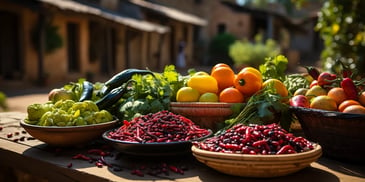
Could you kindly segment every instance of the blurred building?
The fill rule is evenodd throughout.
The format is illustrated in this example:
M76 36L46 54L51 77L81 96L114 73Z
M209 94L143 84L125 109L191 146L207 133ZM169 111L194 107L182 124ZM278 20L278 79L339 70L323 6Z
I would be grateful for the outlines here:
M265 7L260 7L238 4L236 0L184 0L184 4L180 1L164 0L149 0L152 2L157 3L182 10L182 11L192 13L207 20L208 22L207 26L200 27L200 36L196 45L204 45L204 48L200 47L196 50L207 50L207 46L214 36L222 32L226 32L234 35L237 39L241 39L245 38L251 41L258 32L264 32L264 37L276 40L280 45L283 52L289 59L291 66L296 66L298 62L303 62L303 64L311 64L318 61L320 53L322 49L322 43L317 32L314 31L314 27L317 21L317 13L323 5L319 2L312 1L304 4L301 9L292 8L292 12L288 13L283 5L276 3L268 3ZM210 64L208 58L198 56L201 64ZM195 54L200 55L196 51Z
M208 48L211 41L217 34L224 32L232 34L239 39L246 38L250 40L260 31L264 30L266 38L272 38L280 43L284 53L294 65L299 61L317 61L321 48L318 34L313 30L316 20L316 13L320 6L302 10L302 16L294 17L286 14L280 6L273 4L265 8L261 8L238 5L234 0L186 0L182 1L164 0L20 0L0 0L0 82L17 80L29 82L50 83L55 83L63 81L74 81L78 78L85 77L90 79L98 75L110 76L126 68L146 68L159 71L167 64L176 64L179 51L179 45L184 44L185 64L187 68L203 65L208 65L213 58L209 56Z
M165 65L175 64L179 41L185 41L186 59L188 63L192 61L194 27L204 26L208 23L203 19L191 14L175 9L140 1L117 0L9 0L0 0L0 21L1 25L0 34L0 77L1 81L14 80L43 83L55 83L65 81L74 81L79 78L85 77L90 78L97 75L105 75L110 76L126 68L148 68L152 70L161 70Z

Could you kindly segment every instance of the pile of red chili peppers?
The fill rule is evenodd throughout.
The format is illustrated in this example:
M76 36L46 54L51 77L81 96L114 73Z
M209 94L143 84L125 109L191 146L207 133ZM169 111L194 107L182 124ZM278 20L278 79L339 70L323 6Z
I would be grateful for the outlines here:
M184 117L165 110L156 113L152 113L137 117L129 122L124 120L124 124L116 130L109 133L108 137L112 139L131 142L146 143L152 143L188 141L195 140L206 136L210 134L209 130L201 128L190 120Z
M263 125L251 125L247 126L242 124L237 124L223 133L219 135L209 138L201 142L193 142L193 146L194 145L201 149L211 151L229 153L252 154L282 154L297 153L306 151L311 150L314 148L313 144L306 139L302 137L297 137L283 129L279 125L275 124Z

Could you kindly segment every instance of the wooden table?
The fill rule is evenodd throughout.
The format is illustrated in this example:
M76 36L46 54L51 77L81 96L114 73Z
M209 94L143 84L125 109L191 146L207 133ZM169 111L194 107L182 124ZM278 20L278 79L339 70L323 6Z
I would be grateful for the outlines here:
M57 148L51 147L38 140L32 138L29 134L25 133L23 128L19 126L19 121L25 117L26 113L12 112L4 112L0 114L0 181L60 181L64 182L69 181L162 181L205 181L209 182L222 181L250 181L257 182L266 181L280 182L291 181L301 182L307 181L334 182L365 181L365 164L353 164L345 163L331 159L322 156L317 162L312 163L310 167L304 169L298 172L287 176L268 179L249 178L230 176L216 171L199 162L190 154L171 157L139 157L122 154L114 150L100 139L84 147L70 148ZM93 148L97 148L112 154L104 157L107 164L115 167L109 167L105 165L98 167L93 162L77 159L72 159L73 155L82 154L92 156L88 151ZM147 174L148 171L153 171L157 169L161 169L161 165L173 165L179 167L185 168L184 174L180 174L169 171L168 175L162 173L157 176ZM143 172L144 176L139 176L131 173L137 169ZM102 157L93 155L96 160Z

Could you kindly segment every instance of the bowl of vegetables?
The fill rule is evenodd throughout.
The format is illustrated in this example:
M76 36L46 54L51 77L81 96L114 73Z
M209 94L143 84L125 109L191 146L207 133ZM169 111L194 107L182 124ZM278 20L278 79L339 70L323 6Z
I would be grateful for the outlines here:
M301 107L291 107L290 109L297 118L306 137L312 141L317 142L323 147L324 155L335 158L340 160L356 162L359 161L365 161L363 155L365 151L364 141L365 137L365 114L353 114L334 111L328 111L317 109L313 109Z
M95 103L90 101L76 102L72 100L61 100L55 103L49 102L42 104L30 104L27 109L28 114L26 118L20 121L20 125L33 137L47 144L54 146L61 147L82 146L95 139L100 138L105 131L117 127L119 123L117 119L111 115L107 110L99 110Z
M145 156L154 156L177 155L191 153L191 142L202 140L212 135L212 130L203 129L196 125L190 120L183 116L172 113L168 111L159 111L161 112L152 113L140 116L135 118L130 121L125 121L121 127L104 132L103 137L106 141L110 143L118 150L123 153L127 154Z
M278 124L260 125L249 125L237 124L223 133L199 142L193 142L192 151L197 160L218 171L230 175L248 177L268 178L289 175L307 167L318 159L322 153L322 149L320 145L312 142L302 137L297 137L283 129Z
M240 108L244 105L241 103L235 103L213 102L170 102L170 110L175 113L182 115L190 119L195 123L201 127L209 129L215 131L219 129L221 124L233 114L234 114L235 107Z

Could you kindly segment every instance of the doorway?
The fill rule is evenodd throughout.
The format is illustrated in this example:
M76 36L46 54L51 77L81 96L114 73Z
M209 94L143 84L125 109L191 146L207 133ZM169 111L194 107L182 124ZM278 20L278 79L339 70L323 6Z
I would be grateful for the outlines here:
M71 72L79 72L80 70L80 61L79 52L80 54L79 47L80 49L79 41L80 43L79 34L79 25L75 23L68 23L67 26L67 41L68 61L68 71Z
M15 13L0 11L0 22L4 25L0 29L0 77L6 80L19 80L23 77L20 52L19 35L19 17Z

